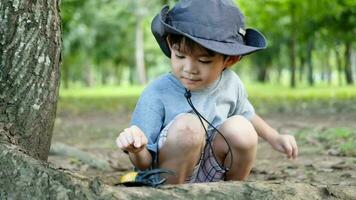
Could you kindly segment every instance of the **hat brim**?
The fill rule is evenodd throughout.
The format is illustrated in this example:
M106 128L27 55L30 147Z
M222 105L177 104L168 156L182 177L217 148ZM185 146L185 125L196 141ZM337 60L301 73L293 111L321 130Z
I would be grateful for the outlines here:
M155 16L152 22L151 27L152 32L159 45L161 49L167 57L171 58L171 53L168 45L166 39L166 37L169 33L174 34L182 35L192 40L202 46L208 49L221 54L230 56L237 55L246 55L257 51L266 48L266 40L264 36L258 31L254 29L250 28L246 28L245 40L245 44L241 44L237 42L233 43L230 43L199 38L192 36L181 31L170 25L165 22L166 17L169 10L169 6L164 6L159 14Z

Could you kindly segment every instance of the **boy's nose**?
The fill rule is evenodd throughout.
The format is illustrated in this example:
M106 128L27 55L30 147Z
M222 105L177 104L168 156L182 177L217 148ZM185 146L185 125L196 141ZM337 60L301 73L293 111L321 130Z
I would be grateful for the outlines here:
M192 74L197 74L198 71L197 68L196 68L194 63L190 61L186 61L188 62L184 63L184 67L183 70L185 73Z

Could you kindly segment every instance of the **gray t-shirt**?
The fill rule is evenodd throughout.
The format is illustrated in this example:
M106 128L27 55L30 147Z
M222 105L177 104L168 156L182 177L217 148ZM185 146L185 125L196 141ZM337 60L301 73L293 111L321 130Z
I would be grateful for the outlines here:
M189 105L185 97L185 88L177 78L170 72L159 77L146 87L142 93L138 101L132 117L131 124L139 127L145 134L148 140L147 149L155 156L158 150L158 140L161 130L180 113L193 113L192 109ZM253 117L254 113L254 109L247 98L247 94L242 82L236 73L226 68L222 73L219 79L215 81L212 85L207 88L197 91L191 92L191 99L196 109L211 123L217 128L228 118L235 115L242 115L249 119ZM209 126L209 130L213 129Z

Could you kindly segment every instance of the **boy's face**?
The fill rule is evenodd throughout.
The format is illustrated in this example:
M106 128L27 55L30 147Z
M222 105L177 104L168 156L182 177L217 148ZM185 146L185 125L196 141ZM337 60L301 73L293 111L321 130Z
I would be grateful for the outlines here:
M171 48L171 61L172 69L173 73L187 89L192 91L201 89L205 88L209 86L220 77L220 75L224 68L227 67L226 60L223 55L220 54L210 55L205 51L201 48L197 47L193 48L191 52L186 53L179 51L174 44Z

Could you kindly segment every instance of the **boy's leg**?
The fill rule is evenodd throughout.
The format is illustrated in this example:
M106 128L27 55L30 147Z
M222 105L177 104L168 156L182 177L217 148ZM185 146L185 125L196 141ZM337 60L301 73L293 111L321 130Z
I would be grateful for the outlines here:
M176 172L176 176L167 176L167 184L173 184L184 183L187 177L192 173L195 166L199 162L202 150L203 150L205 138L205 132L197 116L192 114L187 113L176 117L168 129L167 137L162 147L159 151L159 167L173 170Z
M221 164L223 163L225 167L231 167L230 171L226 175L226 180L246 180L252 168L256 155L257 146L258 140L258 136L254 128L250 122L246 118L242 116L234 116L227 119L219 128L219 130L224 136L229 143L231 148L233 157L233 161L232 165L230 164L231 160L231 155L228 151L228 147L225 141L221 135L217 132L213 142L213 147L217 161Z

